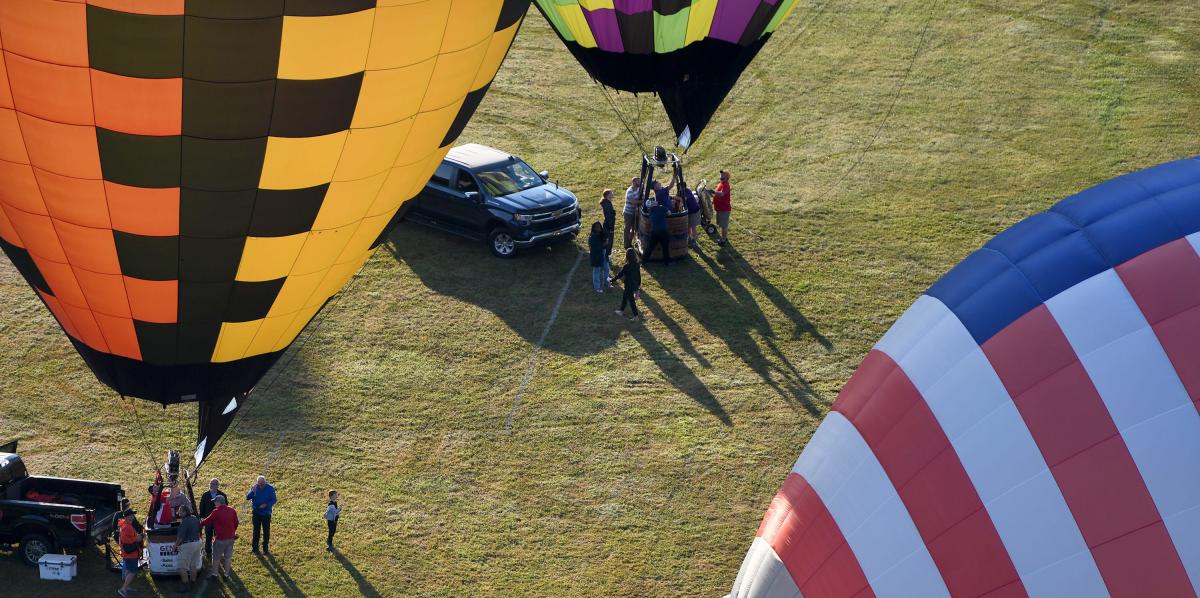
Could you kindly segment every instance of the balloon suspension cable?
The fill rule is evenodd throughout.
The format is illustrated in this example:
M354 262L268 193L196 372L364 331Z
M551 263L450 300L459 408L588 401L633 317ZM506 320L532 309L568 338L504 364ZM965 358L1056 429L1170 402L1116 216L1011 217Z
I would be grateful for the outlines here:
M608 103L611 109L616 115L642 153L647 154L646 146L642 139L637 134L631 125L628 120L618 108L616 103L613 98L609 95L608 91L602 83L595 82L600 89L602 94Z
M135 401L119 393L123 403L128 399L129 406L134 416L135 422L138 428L139 443L142 447L153 469L157 473L161 468L154 456L154 453L148 443L146 430L137 411Z

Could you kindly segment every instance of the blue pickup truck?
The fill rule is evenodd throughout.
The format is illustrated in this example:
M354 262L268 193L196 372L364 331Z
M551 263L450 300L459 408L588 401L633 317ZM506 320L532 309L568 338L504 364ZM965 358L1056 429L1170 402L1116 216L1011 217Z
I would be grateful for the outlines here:
M404 218L469 238L486 241L493 255L504 258L514 257L519 249L573 239L580 230L580 212L578 200L573 193L549 180L547 172L537 172L518 157L480 144L467 144L451 149L421 193L406 206Z

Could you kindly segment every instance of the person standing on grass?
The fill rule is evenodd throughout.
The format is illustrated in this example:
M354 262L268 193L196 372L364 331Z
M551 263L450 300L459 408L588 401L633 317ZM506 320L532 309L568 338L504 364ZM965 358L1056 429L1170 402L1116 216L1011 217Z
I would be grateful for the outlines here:
M209 491L204 493L201 498L199 506L199 515L202 520L214 511L215 503L215 499L219 496L225 499L228 504L228 499L225 493L219 489L220 481L216 478L210 479ZM205 553L211 560L212 554L213 525L204 526L205 544Z
M252 553L259 553L259 547L260 529L262 533L262 554L270 555L269 547L270 535L270 529L272 510L277 501L276 493L274 487L267 483L265 476L259 475L255 485L246 493L246 499L252 502L252 523L253 527L252 542Z
M663 266L669 266L671 261L667 220L669 210L668 206L662 202L657 202L649 211L649 216L651 223L651 233L648 245L643 254L648 260L657 246L662 246Z
M333 551L333 540L342 509L338 504L338 492L331 489L328 493L328 502L324 517L327 523L328 532L327 539L327 551Z
M615 231L615 210L612 204L612 189L605 189L602 194L599 204L603 215L603 226L605 234L605 242L604 277L606 282L611 270L611 255Z
M631 313L630 321L636 321L640 318L636 303L637 294L640 289L641 279L641 272L637 251L631 248L626 250L626 264L609 282L624 278L624 290L621 304L619 309L614 312L618 315L623 315L626 304L630 305Z
M641 179L638 177L633 177L630 187L626 191L623 213L624 239L624 247L627 249L632 246L632 237L636 230L637 214L637 203L641 198Z
M227 579L232 575L232 564L233 546L237 536L236 531L239 524L237 512L226 504L226 498L223 494L214 499L214 510L200 522L203 527L211 525L214 529L214 537L213 550L209 578L217 578L223 562L224 565L224 574Z
M594 222L592 226L588 239L590 265L592 270L592 282L595 293L603 293L603 289L608 274L604 272L606 244L604 228L600 222Z
M131 591L130 587L139 570L139 565L143 550L144 534L136 529L134 525L134 512L131 508L123 511L123 518L118 522L119 528L119 541L121 549L123 585L118 590L117 594L123 598L127 598Z
M720 180L714 189L713 194L713 204L718 226L721 228L721 238L718 243L724 246L728 241L728 230L730 218L731 206L731 199L730 176L729 172L722 169L719 173Z
M688 242L690 247L698 248L698 243L697 228L700 222L700 215L701 210L699 202L695 194L683 182L679 182L679 186L681 193L688 215Z
M180 521L175 542L178 552L178 567L182 585L177 591L184 594L190 590L191 584L195 582L203 565L203 546L200 540L200 521L192 511L188 504L182 504L176 508L176 519Z

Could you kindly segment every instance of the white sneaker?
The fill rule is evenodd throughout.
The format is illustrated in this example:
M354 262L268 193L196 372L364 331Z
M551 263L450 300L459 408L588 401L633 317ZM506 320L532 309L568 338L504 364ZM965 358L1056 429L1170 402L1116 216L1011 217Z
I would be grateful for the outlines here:
M619 316L625 315L624 314L622 310L614 310L614 312L613 313Z

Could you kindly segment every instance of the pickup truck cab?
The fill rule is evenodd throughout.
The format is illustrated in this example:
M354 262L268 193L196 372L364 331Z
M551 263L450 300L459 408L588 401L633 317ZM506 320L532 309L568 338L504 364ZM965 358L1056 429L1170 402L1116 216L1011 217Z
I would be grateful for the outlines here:
M30 476L13 442L0 448L0 467L0 545L17 545L20 558L27 564L35 566L43 555L50 552L58 552L65 548L79 549L104 542L111 528L113 515L125 493L119 484L62 478Z
M518 157L480 144L468 144L451 149L421 193L410 202L404 217L429 226L478 240L486 240L493 254L504 258L513 257L519 249L574 238L580 230L580 212L577 198L573 193L548 180L548 173L536 171Z

